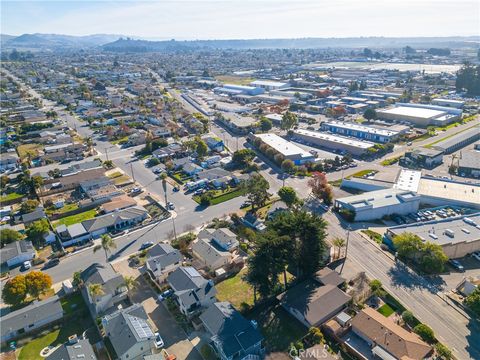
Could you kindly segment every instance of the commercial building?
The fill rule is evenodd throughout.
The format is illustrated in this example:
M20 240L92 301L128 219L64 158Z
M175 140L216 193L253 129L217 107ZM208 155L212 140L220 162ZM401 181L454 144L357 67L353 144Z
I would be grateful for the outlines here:
M434 145L434 148L442 151L446 154L449 154L458 150L480 139L480 126L476 126L466 130L458 133L453 136L441 141Z
M254 136L254 138L259 139L265 144L272 148L282 155L286 159L293 161L295 165L299 165L303 164L307 162L314 162L315 158L313 155L294 144L284 139L277 135L273 134L259 134Z
M294 130L294 138L298 140L315 146L324 147L331 150L345 151L353 155L359 156L367 152L369 149L374 147L374 143L367 141L361 141L346 137L325 133L301 129Z
M254 87L258 87L268 91L275 90L284 89L288 87L289 87L289 83L275 81L269 80L257 80L250 83L250 85Z
M353 123L336 121L331 121L327 122L323 122L321 125L321 129L336 134L344 135L381 143L393 142L398 138L399 132L388 129L383 128L379 128L368 126L362 125L357 123Z
M256 86L250 86L231 84L225 84L221 87L218 87L214 88L214 92L217 93L222 93L226 94L233 95L243 94L252 95L252 96L261 94L265 91L262 87Z
M480 177L480 152L478 150L462 152L458 161L458 168L457 173L461 176L477 177L476 178Z
M436 206L441 206L447 204L457 206L475 208L480 209L480 185L476 184L438 178L428 177L422 177L419 182L418 186L417 193L421 198L422 205L435 207Z
M254 131L258 122L258 120L254 118L250 117L243 117L239 115L235 114L231 114L223 113L224 114L217 113L216 120L220 122L234 133L244 135Z
M406 152L400 160L399 164L406 167L413 168L419 168L432 169L439 165L443 163L443 151L427 148L421 147Z
M409 213L418 211L420 203L420 197L415 192L396 189L384 189L341 198L335 200L334 208L339 212L348 211L352 213L355 221L367 221L379 219L394 214L405 215Z
M463 107L465 103L464 101L459 100L455 100L440 98L434 98L436 99L432 99L431 103L434 105L449 107L457 108L459 109Z
M480 251L480 212L474 214L457 217L418 223L402 225L393 227L387 229L384 240L389 246L393 247L393 238L396 236L406 232L415 234L424 241L428 241L440 245L445 253L450 258L459 258L476 251Z
M420 107L405 106L409 104L401 104L403 105L384 110L377 110L377 114L379 118L392 121L406 121L414 125L424 127L431 125L442 126L457 120L460 118L461 114L451 114L446 111L435 109Z

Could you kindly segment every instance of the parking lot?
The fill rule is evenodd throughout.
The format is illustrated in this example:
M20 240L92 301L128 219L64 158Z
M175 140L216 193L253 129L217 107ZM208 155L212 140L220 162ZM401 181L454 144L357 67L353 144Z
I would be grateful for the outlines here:
M422 222L445 219L453 217L458 216L469 214L474 210L466 208L461 208L450 206L446 206L444 207L428 208L420 210L414 213L411 213L407 215L398 215L396 214L392 216L392 220L398 225L405 224L410 224L418 222Z

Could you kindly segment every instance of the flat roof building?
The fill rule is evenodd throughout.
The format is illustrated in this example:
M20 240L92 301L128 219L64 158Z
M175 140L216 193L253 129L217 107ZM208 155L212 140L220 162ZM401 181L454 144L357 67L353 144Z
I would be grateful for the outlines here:
M268 91L273 90L283 89L289 87L289 83L276 81L269 80L265 80L259 79L261 80L256 80L250 83L250 85L254 87L258 87L264 89Z
M418 211L420 203L420 198L415 192L406 190L394 189L383 189L352 196L341 198L335 200L334 208L338 211L347 210L354 214L354 221L367 221L379 219L394 214L405 215L409 213Z
M433 206L440 206L445 204L475 208L480 209L480 185L476 184L430 177L422 177L419 182L417 192L421 197L422 204Z
M455 100L440 98L434 98L436 99L432 99L431 103L434 105L457 108L459 109L463 107L465 103L464 101L459 100Z
M371 141L382 143L393 142L399 135L400 132L384 128L379 128L368 126L362 125L357 123L353 123L337 121L331 121L327 122L324 122L320 125L322 130L331 132L337 134L354 137Z
M292 160L296 165L300 165L309 162L315 162L315 157L311 154L298 146L284 139L277 135L273 134L259 134L253 136L259 139L265 144L277 151L279 153L283 155L285 159Z
M418 126L425 127L431 125L441 126L459 119L459 115L449 114L448 112L440 110L420 107L415 107L405 106L403 105L384 110L377 110L377 114L379 118L394 121L406 121Z
M418 236L424 241L428 241L440 245L449 258L459 258L476 251L480 251L480 212L474 214L461 216L457 217L418 223L402 225L388 228L385 234L385 241L389 246L393 246L392 239L396 236L406 232L414 234Z
M477 178L480 177L480 152L476 150L468 151L462 152L460 157L458 161L458 174L462 176L472 176Z
M435 144L434 148L442 151L447 154L449 154L462 148L474 142L480 138L480 126L476 126L469 129L460 132L446 139Z
M301 142L303 142L317 146L327 148L331 150L337 150L344 151L357 156L364 154L368 149L374 147L374 143L367 141L360 141L352 138L330 134L329 133L313 131L301 129L294 130L294 138Z
M421 168L432 169L437 166L443 163L443 151L439 150L421 147L408 151L406 151L404 155L400 160L400 165L411 168Z

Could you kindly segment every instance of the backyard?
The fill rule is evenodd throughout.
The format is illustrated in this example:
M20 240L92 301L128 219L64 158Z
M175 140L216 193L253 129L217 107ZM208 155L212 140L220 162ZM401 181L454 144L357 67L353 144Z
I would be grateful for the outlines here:
M216 285L217 291L217 297L219 301L229 301L234 307L240 311L247 309L252 306L254 302L253 291L252 287L248 283L243 280L246 270L244 269L238 273L234 276L227 279L221 282Z
M71 204L66 204L62 207L57 209L58 208L48 208L46 211L47 215L49 215L58 214L58 215L62 214L78 209L78 205L75 203L69 203Z
M91 210L86 211L73 215L65 217L59 220L53 222L53 227L57 227L62 224L68 226L78 223L82 222L82 221L94 218L96 214L97 213L95 209L91 209Z
M0 202L5 202L10 201L24 197L26 195L18 193L13 191L14 192L8 192L0 197Z
M39 144L33 143L35 144L23 144L18 146L17 149L18 154L20 158L20 159L24 160L25 159L29 156L33 159L39 155L39 151L44 147L40 144Z

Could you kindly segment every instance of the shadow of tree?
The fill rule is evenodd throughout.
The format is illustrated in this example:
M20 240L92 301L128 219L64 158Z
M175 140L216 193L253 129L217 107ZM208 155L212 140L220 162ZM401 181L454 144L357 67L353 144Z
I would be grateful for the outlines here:
M388 274L390 276L393 286L405 288L410 289L420 289L427 290L433 294L438 292L442 290L445 284L444 280L440 276L432 275L427 280L422 276L416 273L407 266L401 262L397 261L394 266L389 269Z

